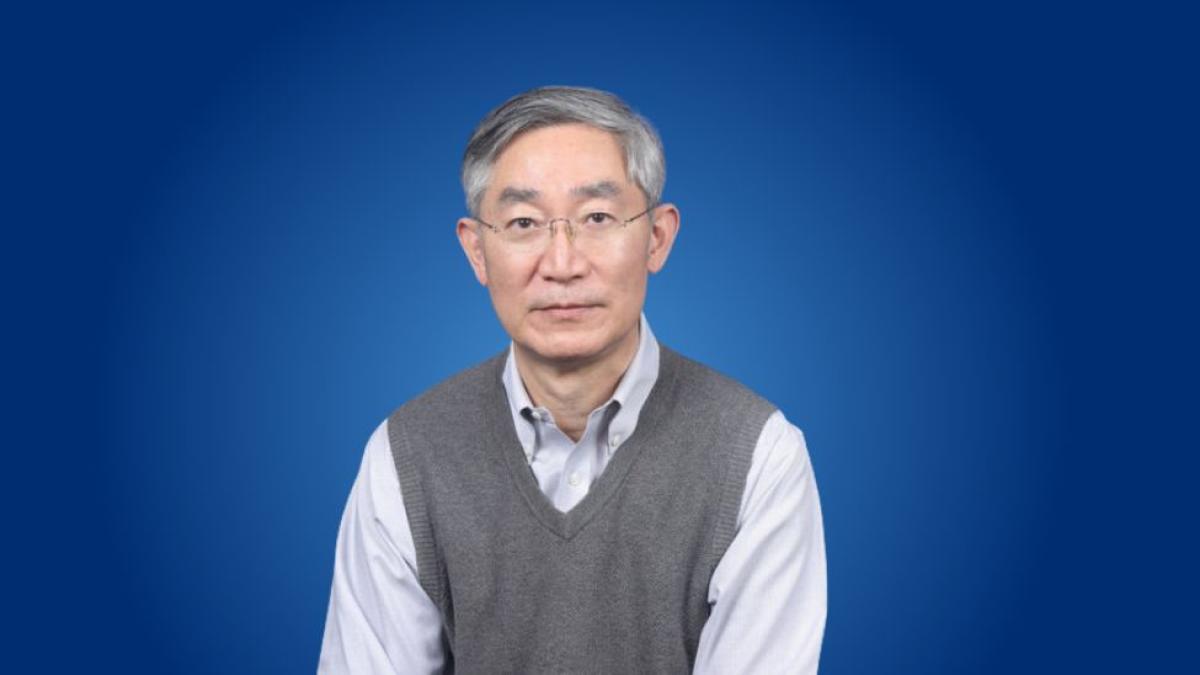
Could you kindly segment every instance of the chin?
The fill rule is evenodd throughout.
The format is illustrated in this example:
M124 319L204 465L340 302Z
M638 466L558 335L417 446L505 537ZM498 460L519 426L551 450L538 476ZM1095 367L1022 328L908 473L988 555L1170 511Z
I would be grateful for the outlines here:
M568 339L562 340L536 341L530 345L533 351L543 358L549 360L567 362L587 361L599 355L603 350L603 345L593 340Z
M575 330L571 331L557 331L548 335L540 331L535 335L528 335L526 339L517 341L529 350L545 360L564 362L575 362L588 361L602 354L610 344L599 331Z
M573 322L547 323L537 320L525 322L514 335L514 341L527 351L544 360L565 363L587 362L601 357L622 342L623 334L619 331L615 331L610 316L596 316L587 321Z

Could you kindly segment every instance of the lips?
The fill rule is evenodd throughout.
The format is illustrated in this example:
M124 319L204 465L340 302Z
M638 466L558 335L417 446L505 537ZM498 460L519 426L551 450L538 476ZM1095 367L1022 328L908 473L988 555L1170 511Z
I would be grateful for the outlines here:
M538 308L538 312L555 320L577 320L583 318L590 312L599 306L594 304L572 303L556 303Z
M602 299L598 297L593 297L581 296L573 298L555 298L549 295L538 298L534 298L530 304L533 310L570 309L575 309L599 306L604 304Z

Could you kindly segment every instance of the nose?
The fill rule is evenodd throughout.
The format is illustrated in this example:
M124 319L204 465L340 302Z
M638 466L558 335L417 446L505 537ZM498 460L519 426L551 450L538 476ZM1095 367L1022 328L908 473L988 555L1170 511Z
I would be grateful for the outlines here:
M584 275L588 268L588 262L576 247L574 227L565 217L550 221L550 239L540 261L539 270L546 279L566 282Z

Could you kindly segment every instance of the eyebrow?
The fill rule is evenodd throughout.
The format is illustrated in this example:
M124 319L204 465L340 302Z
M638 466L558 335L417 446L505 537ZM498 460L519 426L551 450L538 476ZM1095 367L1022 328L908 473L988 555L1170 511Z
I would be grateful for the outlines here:
M604 198L617 196L621 193L621 189L615 182L604 180L578 186L571 189L571 194L576 197L591 198ZM538 190L530 188L521 188L509 186L504 188L498 197L498 203L502 205L518 203L531 203L537 200L541 194Z
M497 199L500 204L519 203L529 203L535 201L538 197L540 193L534 189L509 187L505 187Z
M614 197L620 194L621 190L619 186L614 182L605 180L576 187L571 190L572 194L577 197L596 198Z

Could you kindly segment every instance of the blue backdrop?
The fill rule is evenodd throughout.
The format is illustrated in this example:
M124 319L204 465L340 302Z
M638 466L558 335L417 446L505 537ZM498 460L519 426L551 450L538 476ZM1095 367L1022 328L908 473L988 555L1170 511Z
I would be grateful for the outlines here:
M476 284L452 234L463 208L456 169L468 132L483 114L513 93L541 84L582 84L618 92L660 128L669 159L666 197L682 209L682 232L665 272L652 279L646 313L662 342L734 376L771 399L807 434L828 534L829 615L821 668L828 673L1153 672L1177 668L1195 631L1194 520L1183 426L1196 417L1194 236L1196 176L1194 22L1180 13L1087 5L914 3L660 5L614 2L599 5L447 4L438 7L325 4L88 8L9 16L5 54L9 67L11 196L26 208L5 226L12 388L8 548L14 671L311 672L317 662L339 517L369 433L397 404L507 344L483 289Z

